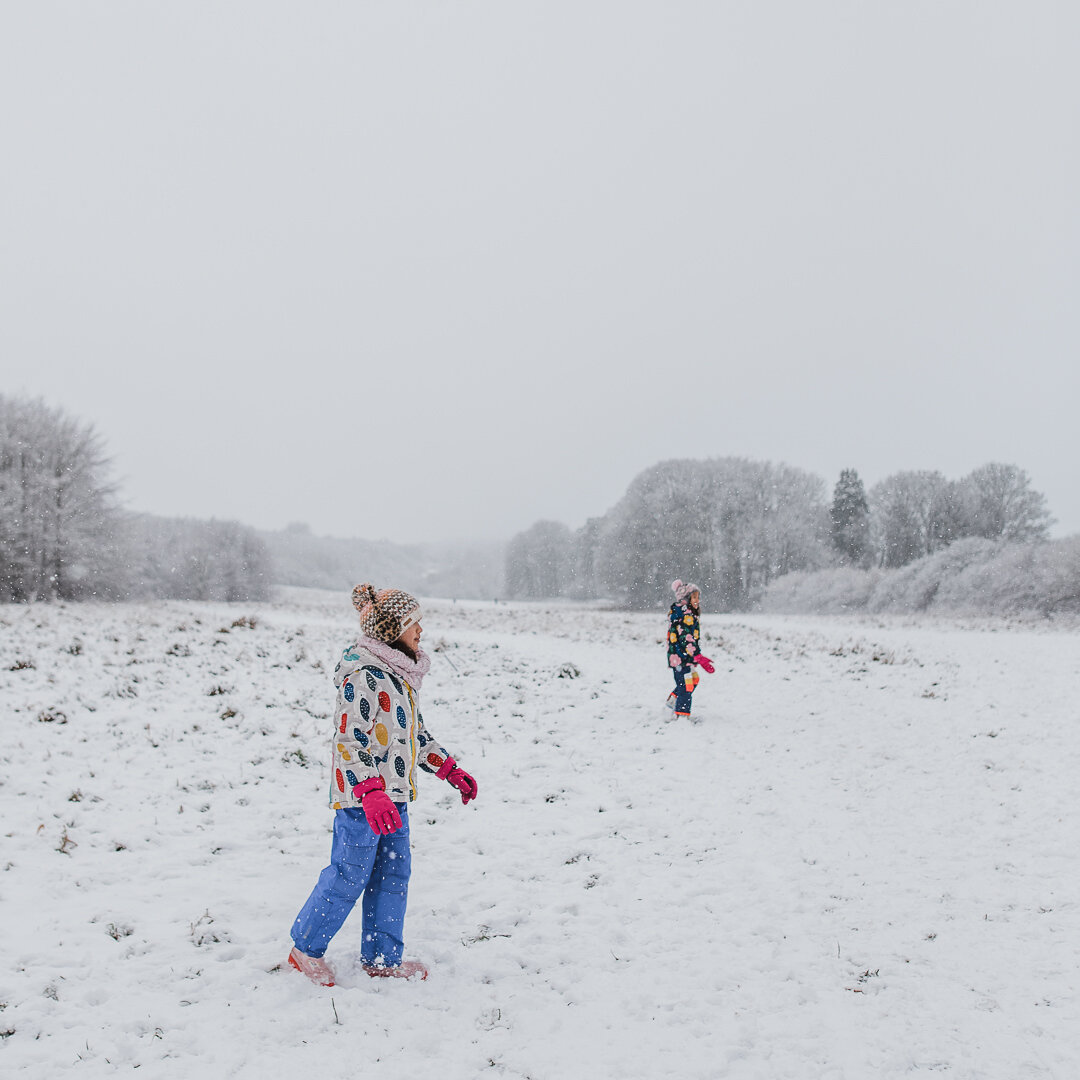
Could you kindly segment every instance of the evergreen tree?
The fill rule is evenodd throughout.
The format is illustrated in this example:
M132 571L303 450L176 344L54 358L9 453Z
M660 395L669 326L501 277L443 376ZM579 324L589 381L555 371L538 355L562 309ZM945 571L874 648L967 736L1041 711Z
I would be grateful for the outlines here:
M845 562L854 565L864 565L870 551L869 506L863 483L855 469L843 469L836 485L830 513L832 544Z

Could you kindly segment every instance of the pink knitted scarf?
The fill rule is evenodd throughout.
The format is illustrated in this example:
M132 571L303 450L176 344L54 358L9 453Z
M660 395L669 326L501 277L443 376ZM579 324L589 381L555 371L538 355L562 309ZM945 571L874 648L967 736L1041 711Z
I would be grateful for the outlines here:
M407 682L415 692L419 693L424 677L430 669L431 663L430 657L422 649L418 649L418 657L415 662L407 655L391 645L377 639L362 635L357 642L359 647L365 649L392 671Z

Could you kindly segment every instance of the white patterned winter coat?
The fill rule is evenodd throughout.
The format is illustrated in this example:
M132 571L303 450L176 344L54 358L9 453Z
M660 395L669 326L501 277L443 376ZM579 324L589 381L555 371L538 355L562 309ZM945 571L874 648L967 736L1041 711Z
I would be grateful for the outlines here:
M449 754L427 732L420 712L417 692L402 678L387 669L387 664L362 646L355 644L346 649L335 671L334 681L337 688L336 733L333 742L330 796L331 807L336 810L361 805L351 792L355 784L380 776L385 780L386 792L394 802L411 802L417 797L416 766L433 773L437 772Z

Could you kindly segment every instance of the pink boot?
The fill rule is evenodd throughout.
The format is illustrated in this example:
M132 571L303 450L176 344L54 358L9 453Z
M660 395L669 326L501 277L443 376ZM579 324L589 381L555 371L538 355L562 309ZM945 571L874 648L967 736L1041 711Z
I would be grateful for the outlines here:
M311 957L293 947L288 958L288 963L294 968L318 985L330 987L335 985L333 969L321 958Z
M364 971L371 977L391 977L408 979L412 978L427 979L428 969L420 961L409 960L395 966L371 965L363 964Z

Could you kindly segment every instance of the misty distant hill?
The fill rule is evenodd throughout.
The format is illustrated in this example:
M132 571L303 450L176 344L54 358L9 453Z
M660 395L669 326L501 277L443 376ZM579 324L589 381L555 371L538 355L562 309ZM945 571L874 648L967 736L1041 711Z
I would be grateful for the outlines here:
M421 595L468 599L491 599L505 595L504 576L505 546L502 542L399 544L390 542L315 536L306 525L294 524L281 531L259 531L272 559L274 584L332 589L350 589L357 583L369 581L377 586L394 585Z

